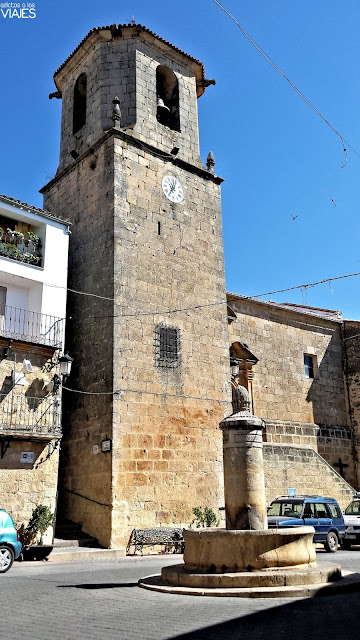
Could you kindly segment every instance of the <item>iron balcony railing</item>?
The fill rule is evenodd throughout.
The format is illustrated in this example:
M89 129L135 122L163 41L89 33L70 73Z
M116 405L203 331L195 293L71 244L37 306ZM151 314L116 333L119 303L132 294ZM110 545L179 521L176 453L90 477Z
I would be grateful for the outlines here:
M12 339L16 339L59 348L62 346L64 333L64 319L49 315L37 312L6 305L0 308L0 336Z
M56 396L51 396L43 398L20 395L11 392L7 394L0 394L0 434L5 434L10 436L15 433L30 436L61 435L61 424L60 401Z

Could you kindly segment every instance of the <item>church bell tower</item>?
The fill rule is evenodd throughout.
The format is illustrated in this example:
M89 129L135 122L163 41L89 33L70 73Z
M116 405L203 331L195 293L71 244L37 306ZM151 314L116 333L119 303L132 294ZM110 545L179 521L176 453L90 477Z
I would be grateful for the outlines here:
M67 347L74 358L73 372L64 391L63 436L59 483L59 508L66 517L83 525L83 530L98 537L103 546L125 546L132 529L159 526L187 526L193 518L192 507L208 505L215 510L223 505L222 478L222 435L217 425L230 410L229 359L223 253L220 192L221 179L215 175L211 155L205 168L199 156L197 101L211 81L206 80L202 63L140 25L130 25L93 28L54 74L56 90L51 96L62 99L60 163L55 178L43 188L44 208L71 221Z

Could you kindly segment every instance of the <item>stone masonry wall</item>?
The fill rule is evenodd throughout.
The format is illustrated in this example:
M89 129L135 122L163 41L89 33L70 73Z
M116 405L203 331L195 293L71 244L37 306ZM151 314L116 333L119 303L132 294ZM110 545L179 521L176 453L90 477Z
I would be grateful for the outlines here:
M348 466L343 470L345 479L353 486L357 487L353 443L351 435L351 429L348 427L330 427L307 423L284 421L267 421L264 436L267 443L286 443L311 447L317 452L332 466L339 472L339 467L334 467L338 462L340 456L342 462Z
M251 351L259 360L254 369L253 393L255 414L266 420L280 420L311 423L333 426L348 426L346 395L343 372L343 362L341 324L299 313L294 313L251 300L237 300L230 304L237 314L237 318L230 326L230 337L231 343L237 340L246 343ZM319 369L319 379L306 378L304 372L304 354L316 355Z
M213 180L126 144L120 139L115 141L115 279L116 315L120 317L114 326L114 387L125 390L116 400L114 415L114 450L113 465L115 496L113 520L114 544L124 544L134 527L158 526L162 524L188 525L193 518L192 507L208 505L216 509L222 504L222 458L221 435L217 426L226 413L230 413L229 396L229 368L225 304L210 304L224 299L224 279L220 197L219 187ZM179 367L174 368L158 368L155 361L154 330L160 324L178 327L180 334L181 351ZM162 193L161 182L163 174L173 174L182 182L185 195L184 201L177 205L171 204ZM185 308L172 314L166 310Z
M69 288L94 295L68 294L66 346L74 360L71 376L65 386L91 394L63 391L63 438L60 462L59 487L59 517L64 516L83 525L84 531L94 534L104 546L108 546L111 535L111 452L101 453L101 442L105 437L112 438L112 403L113 377L112 373L113 337L113 142L110 140L90 156L78 163L45 188L44 201L45 208L72 222L69 252ZM101 395L91 395L92 391Z
M155 144L166 153L170 153L173 147L179 148L178 157L196 164L202 166L199 156L199 141L197 117L196 78L187 68L188 59L172 50L170 58L158 48L154 39L152 45L130 37L116 37L109 40L104 34L110 35L109 31L91 35L86 57L80 49L58 75L57 82L62 90L62 128L59 172L72 165L73 161L70 153L73 149L79 154L84 153L109 129L113 126L112 114L115 95L120 100L121 120L121 128L132 128L137 137L150 144ZM181 132L177 132L161 125L156 118L157 97L156 92L156 69L157 65L165 65L173 70L179 81L180 113ZM73 135L73 110L74 88L77 79L84 72L87 77L87 95L86 124Z
M219 423L230 410L229 361L221 219L220 180L205 170L199 158L196 83L189 58L153 37L139 36L135 28L128 38L107 30L92 34L56 76L63 93L63 112L61 161L56 179L44 188L44 207L73 222L69 260L70 288L114 299L107 301L69 293L67 345L74 358L73 389L112 395L92 396L67 392L64 396L64 443L62 449L60 484L64 513L107 546L126 545L132 528L168 524L188 524L193 518L192 507L208 505L215 508L222 503L222 453ZM174 132L156 120L156 68L160 63L173 69L179 82L180 132ZM180 355L176 367L159 367L155 357L155 328L162 325L178 329ZM81 72L87 72L89 105L86 124L76 135L72 135L72 99L74 83ZM175 175L183 184L184 200L175 205L165 197L161 186L164 175ZM122 130L103 135L103 129L111 128L112 99L118 94L120 101ZM102 453L98 448L106 434L112 438L112 453ZM74 150L81 155L74 164L69 152Z
M335 497L343 510L353 498L354 490L324 459L311 448L289 445L264 443L264 461L266 494L266 498L269 503L279 495L287 495L288 488L295 488L297 495L317 495Z
M32 352L30 344L26 351L16 350L13 342L13 349L9 350L7 358L2 357L0 364L0 385L1 389L0 406L0 433L5 436L18 435L16 440L10 440L0 463L1 508L8 510L18 528L23 523L27 524L35 507L40 504L46 504L54 513L56 505L56 500L59 448L57 439L47 442L41 441L39 434L54 430L52 405L56 399L47 386L56 370L46 371L45 367L51 360L45 356ZM30 359L34 372L25 375L25 385L12 385L15 355L16 359L15 371L20 374L23 370L23 359ZM19 461L21 452L34 452L34 462L30 464ZM35 404L30 398L40 398ZM25 436L20 440L21 432ZM33 436L32 441L27 438ZM34 441L37 435L39 439Z
M360 322L344 320L344 340L346 357L345 361L347 384L347 389L349 401L349 407L350 417L354 435L354 443L358 485L360 485L360 474L358 465L360 454Z

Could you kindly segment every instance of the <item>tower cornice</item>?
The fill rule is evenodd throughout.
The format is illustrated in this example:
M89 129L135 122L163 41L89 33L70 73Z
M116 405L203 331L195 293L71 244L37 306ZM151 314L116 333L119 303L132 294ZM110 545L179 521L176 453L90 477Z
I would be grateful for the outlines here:
M118 25L114 24L108 26L96 27L89 31L88 33L74 50L58 68L53 75L54 82L58 91L62 92L62 72L71 62L78 63L78 58L83 59L89 52L87 45L95 45L97 41L102 40L109 41L119 38L133 39L137 38L152 46L159 49L162 53L166 52L167 55L174 58L174 60L184 65L194 73L197 81L197 97L200 97L204 92L208 81L205 80L204 69L202 62L183 51L168 41L162 38L143 25L137 24L124 24Z
M113 128L105 133L92 147L82 154L69 166L59 173L49 182L38 191L43 194L61 179L71 172L80 162L94 154L97 149L101 147L104 143L112 137L119 139L138 149L140 148L147 152L168 162L175 166L180 167L194 174L220 185L225 180L205 169L200 167L169 154L160 149L129 134L124 131Z

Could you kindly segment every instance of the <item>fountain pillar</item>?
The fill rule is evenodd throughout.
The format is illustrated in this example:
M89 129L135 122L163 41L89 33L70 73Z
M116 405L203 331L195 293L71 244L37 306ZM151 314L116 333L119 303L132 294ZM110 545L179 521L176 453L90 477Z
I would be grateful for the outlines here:
M267 516L265 492L262 433L264 426L263 420L252 415L246 410L231 415L224 419L220 424L223 434L224 485L226 520L226 530L267 530Z

